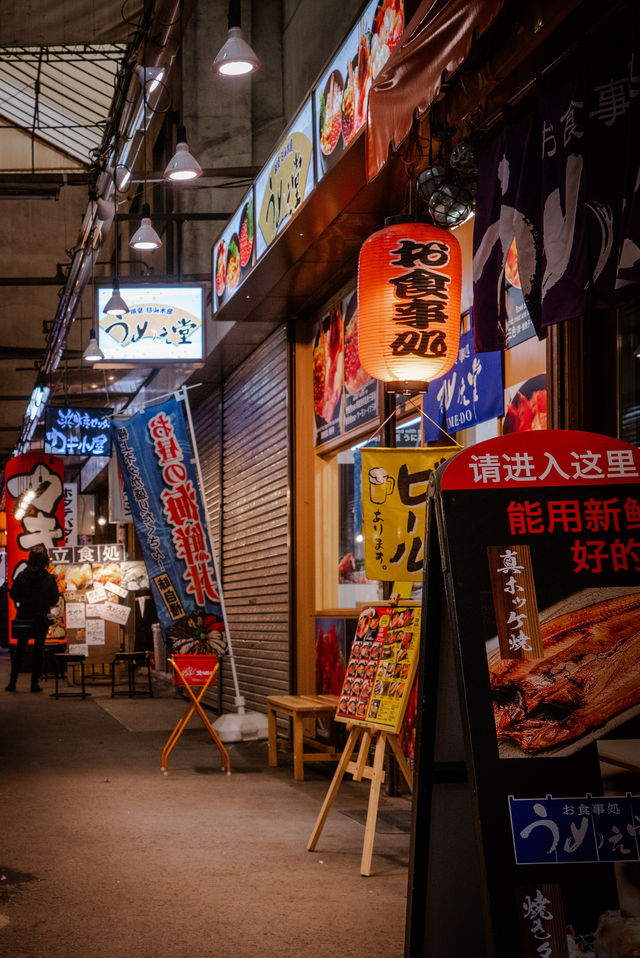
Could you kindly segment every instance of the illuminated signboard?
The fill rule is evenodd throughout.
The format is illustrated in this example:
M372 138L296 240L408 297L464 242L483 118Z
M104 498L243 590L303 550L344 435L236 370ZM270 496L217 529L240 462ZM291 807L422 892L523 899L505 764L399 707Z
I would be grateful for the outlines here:
M213 272L214 310L219 309L235 292L237 288L255 264L255 208L253 187L246 196L213 248Z
M317 176L319 180L333 167L366 121L369 92L373 81L397 44L404 29L404 0L372 0L321 78L315 90Z
M109 456L111 448L110 417L106 410L62 407L47 407L45 414L45 434L44 449L46 453L58 455L91 456Z
M98 288L97 296L98 330L98 344L107 362L137 363L187 362L202 361L204 357L204 298L202 285L183 285L179 286L159 286L121 287L121 293L129 308L128 312L120 316L105 314L104 310L113 291L111 286Z
M313 160L313 125L312 102L310 97L289 127L255 182L257 221L257 256L261 256L290 221L314 187Z

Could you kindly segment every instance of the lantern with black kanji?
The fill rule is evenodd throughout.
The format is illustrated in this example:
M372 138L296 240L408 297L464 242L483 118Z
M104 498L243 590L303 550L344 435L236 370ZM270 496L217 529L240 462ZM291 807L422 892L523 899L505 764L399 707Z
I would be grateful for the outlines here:
M451 369L457 359L460 333L461 255L459 244L451 232L422 222L403 222L390 225L366 239L361 250L358 269L358 309L360 362L370 376L389 384L397 390L425 390L429 381L443 375Z

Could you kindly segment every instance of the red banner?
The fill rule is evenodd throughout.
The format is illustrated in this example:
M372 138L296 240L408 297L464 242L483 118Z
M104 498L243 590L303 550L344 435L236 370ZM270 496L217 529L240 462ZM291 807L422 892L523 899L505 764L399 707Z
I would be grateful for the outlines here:
M64 520L64 467L60 458L35 450L13 458L6 464L5 473L7 530L7 581L10 585L26 563L30 549L40 543L50 550L65 543ZM11 602L10 617L14 616L15 608Z

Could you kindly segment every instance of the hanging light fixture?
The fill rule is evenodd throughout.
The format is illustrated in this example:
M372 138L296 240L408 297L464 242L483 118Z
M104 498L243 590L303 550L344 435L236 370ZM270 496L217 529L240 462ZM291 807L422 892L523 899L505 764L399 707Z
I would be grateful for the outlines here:
M89 342L83 354L83 358L85 361L93 363L98 362L104 359L104 355L97 342L95 330L91 329L89 336Z
M142 250L154 250L162 247L162 241L153 227L151 221L151 211L148 203L144 203L142 207L142 213L141 224L131 239L129 244L131 248Z
M358 289L359 353L362 366L373 377L391 385L391 389L399 392L426 391L428 381L443 375L451 369L457 359L460 333L461 255L459 243L451 233L423 222L401 222L391 219L383 229L368 238L361 249L358 267Z
M114 282L113 291L111 296L105 306L103 312L109 315L120 316L125 314L130 310L120 293L119 284L117 278Z
M261 65L259 59L249 44L245 41L241 27L240 0L230 0L228 11L228 38L213 61L212 72L226 76L235 76L242 75L257 71Z
M167 179L175 181L184 181L194 179L202 175L202 169L197 161L190 152L187 142L186 129L184 125L180 125L178 128L176 151L166 168L163 175Z

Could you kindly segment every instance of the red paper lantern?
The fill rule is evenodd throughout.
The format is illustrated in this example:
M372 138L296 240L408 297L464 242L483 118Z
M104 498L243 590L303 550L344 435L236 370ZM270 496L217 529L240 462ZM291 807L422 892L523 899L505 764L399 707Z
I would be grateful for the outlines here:
M361 250L358 269L358 309L360 362L370 376L401 388L426 388L425 384L449 371L457 359L460 333L461 255L459 243L449 231L425 223L407 222L387 226L367 239Z

